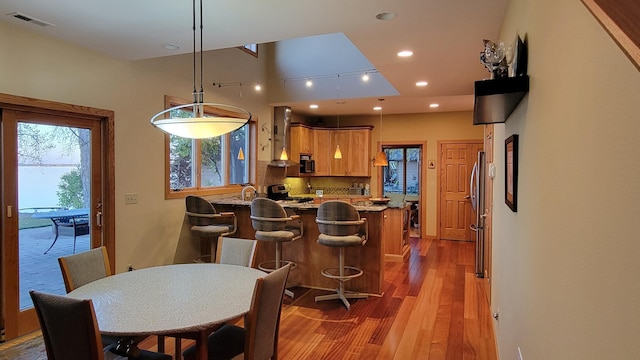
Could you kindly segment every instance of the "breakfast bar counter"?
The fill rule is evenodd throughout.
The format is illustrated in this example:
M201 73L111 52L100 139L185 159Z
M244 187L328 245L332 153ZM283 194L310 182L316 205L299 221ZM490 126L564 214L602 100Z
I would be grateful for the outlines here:
M282 205L300 215L304 230L302 238L291 242L284 243L282 247L283 259L295 262L297 266L289 275L289 284L312 288L318 288L334 291L336 285L334 280L329 279L321 275L322 269L336 267L339 261L337 249L320 245L316 242L319 234L318 226L315 221L319 204L307 203L300 203L293 201L284 201ZM375 205L371 206L355 206L362 218L366 218L368 225L368 239L363 247L350 247L345 249L345 261L347 265L359 267L364 271L363 275L346 283L347 290L380 295L383 289L385 248L383 222L386 206ZM236 215L238 223L238 230L233 236L239 238L255 239L255 232L252 226L250 216L250 201L245 201L235 198L209 199L218 211L233 211ZM258 242L256 253L256 264L275 259L275 250L273 244Z

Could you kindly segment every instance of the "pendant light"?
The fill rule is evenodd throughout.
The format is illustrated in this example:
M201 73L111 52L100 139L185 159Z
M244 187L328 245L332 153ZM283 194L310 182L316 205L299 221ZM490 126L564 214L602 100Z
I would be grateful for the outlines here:
M244 153L242 148L240 148L238 153L237 158L239 160L245 160L245 158Z
M238 107L223 104L207 103L204 102L203 79L203 39L202 32L203 27L202 0L200 0L200 90L196 90L196 0L193 1L193 103L189 104L176 106L158 113L151 118L151 124L162 131L177 136L196 139L216 137L233 131L245 125L251 118L251 114L247 111ZM204 106L211 106L221 109L224 115L214 116L209 117L205 115ZM181 110L191 112L190 117L183 118L179 117L167 118L166 115L170 115L173 110Z
M336 144L336 148L334 154L334 159L342 159L342 154L340 149L339 144ZM338 113L337 120L337 130L339 130L339 115Z
M385 153L381 147L380 151L376 153L374 160L374 166L382 167L383 166L388 166L388 161ZM380 102L380 120L379 141L382 147L382 117L383 119L382 110L382 103L385 99L378 99Z
M334 159L342 159L342 154L340 149L339 144L336 144L336 149L334 153ZM339 79L340 81L340 77L338 74L337 81L337 86L338 100L340 97L340 84ZM337 120L337 130L339 130L339 112L341 111L338 111ZM345 102L341 101L336 102L339 105L341 105Z

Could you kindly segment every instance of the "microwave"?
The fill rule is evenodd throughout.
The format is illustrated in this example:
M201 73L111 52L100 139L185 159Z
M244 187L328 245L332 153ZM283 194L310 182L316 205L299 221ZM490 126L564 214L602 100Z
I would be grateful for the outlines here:
M316 161L312 160L301 159L300 162L300 173L311 173L315 172L315 162Z

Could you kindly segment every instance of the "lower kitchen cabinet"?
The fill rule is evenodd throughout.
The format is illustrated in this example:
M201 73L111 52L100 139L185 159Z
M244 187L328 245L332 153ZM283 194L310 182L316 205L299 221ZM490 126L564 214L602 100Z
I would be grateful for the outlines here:
M410 204L401 208L388 208L384 211L383 220L384 224L385 252L385 261L405 262L409 257L410 253Z

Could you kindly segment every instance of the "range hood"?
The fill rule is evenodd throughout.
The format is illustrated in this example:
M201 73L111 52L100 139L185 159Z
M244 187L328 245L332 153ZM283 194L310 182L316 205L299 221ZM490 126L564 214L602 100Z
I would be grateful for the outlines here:
M287 154L291 155L291 136L290 132L291 126L291 120L292 116L290 107L284 106L274 107L273 127L272 134L272 161L267 165L273 167L288 167L299 166L295 159L281 160L280 157L284 147L286 150Z

